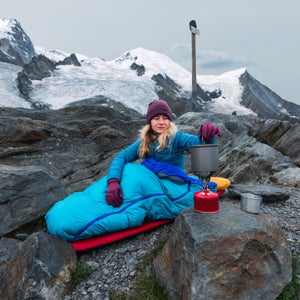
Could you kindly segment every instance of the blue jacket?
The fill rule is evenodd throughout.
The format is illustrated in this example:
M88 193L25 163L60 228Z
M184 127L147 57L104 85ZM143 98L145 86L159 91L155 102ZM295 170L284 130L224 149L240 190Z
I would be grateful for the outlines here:
M178 131L174 137L169 141L168 145L165 149L161 151L157 151L158 142L154 142L151 146L150 151L150 156L147 158L152 158L156 160L156 161L168 163L177 167L185 171L184 160L184 154L189 152L191 146L202 144L202 140L198 136L184 133ZM113 178L117 179L121 182L122 174L123 170L126 163L133 162L139 159L138 152L141 141L140 139L119 153L113 160L111 164L108 172L107 179L109 180ZM214 139L213 141L210 143L214 143Z

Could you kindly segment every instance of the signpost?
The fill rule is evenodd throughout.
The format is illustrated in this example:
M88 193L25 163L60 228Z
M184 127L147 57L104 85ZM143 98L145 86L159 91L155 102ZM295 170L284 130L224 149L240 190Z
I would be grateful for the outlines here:
M197 28L196 22L195 20L191 20L189 24L190 32L191 30L192 49L192 98L196 98L197 94L197 90L196 71L196 50L195 43L196 45L195 38L196 34L199 35L200 33L200 32Z

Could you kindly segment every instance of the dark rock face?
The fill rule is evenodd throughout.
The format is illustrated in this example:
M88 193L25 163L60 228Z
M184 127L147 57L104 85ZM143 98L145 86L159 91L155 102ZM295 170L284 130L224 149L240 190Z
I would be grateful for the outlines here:
M286 101L288 100L281 99L281 106L289 113L294 116L296 116L296 120L297 118L299 122L300 114L300 105L295 104L297 103ZM295 95L295 97L300 97L297 95Z
M172 108L172 112L176 115L179 116L187 112L192 111L203 111L202 103L200 95L207 100L209 98L198 85L199 90L197 96L197 98L199 94L199 98L193 99L190 98L190 93L184 94L184 91L182 91L181 87L177 84L170 78L166 75L165 77L160 74L152 76L152 80L156 82L156 92L160 99L165 99L169 103Z
M43 78L50 77L52 72L56 69L56 64L49 59L43 55L39 55L37 56L32 58L31 62L25 65L20 73L26 75L27 75L30 80L42 80Z
M21 95L26 99L30 99L30 93L32 90L32 80L41 80L46 77L50 77L52 72L56 67L54 63L43 55L38 55L40 56L34 57L32 58L31 62L25 65L22 71L18 73L17 81L17 85Z
M7 37L0 39L0 61L17 65L22 66L29 63L34 56L36 55L34 47L30 39L24 31L18 21L14 19L10 19L8 22L8 29L11 29L7 33Z
M0 123L2 127L0 135L0 155L2 164L19 167L33 165L43 167L52 175L61 180L68 192L82 189L98 178L105 174L108 164L114 154L138 138L138 130L146 123L142 115L123 106L122 104L99 97L77 103L66 108L57 111L49 110L13 109L1 108Z
M61 65L70 65L79 66L77 67L81 66L81 65L76 55L74 54L72 54L68 57L67 57L62 61L57 62L56 65L56 66Z
M295 104L296 105L289 105L267 87L255 79L247 72L244 72L240 77L240 81L244 89L242 96L242 100L241 104L255 112L260 118L269 119L280 119L284 120L289 119L287 112L299 119L300 115L300 106Z
M145 67L143 65L139 65L135 63L132 63L130 67L131 70L135 70L138 76L143 76L145 72Z
M21 94L24 98L30 102L30 93L32 90L32 80L41 80L47 77L52 76L52 72L60 65L68 65L72 64L76 66L81 66L75 54L73 54L67 57L62 61L56 63L52 61L48 58L43 55L39 55L32 58L31 62L24 66L22 71L18 73L17 80L16 78L18 88ZM33 107L40 108L48 108L47 104L32 103Z

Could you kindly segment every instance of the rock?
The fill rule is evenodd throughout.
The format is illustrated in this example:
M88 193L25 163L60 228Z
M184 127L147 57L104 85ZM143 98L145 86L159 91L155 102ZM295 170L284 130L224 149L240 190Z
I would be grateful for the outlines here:
M105 176L111 161L116 154L138 138L138 131L145 123L144 116L118 102L102 97L94 97L89 99L76 102L63 109L57 110L19 109L0 108L0 124L2 129L0 133L0 153L1 163L7 166L21 167L34 166L45 170L47 174L57 181L58 190L62 184L68 194L73 192L82 190L100 178ZM200 125L204 122L210 121L222 129L224 135L217 140L219 147L219 169L216 175L227 178L234 184L252 185L257 186L269 184L279 184L284 178L284 185L294 187L297 172L297 168L288 157L266 144L257 141L254 135L256 131L251 129L264 122L252 116L240 116L206 113L187 112L174 120L180 130L193 134L197 133ZM31 202L40 201L39 195L32 189ZM13 188L10 192L17 200L21 191ZM186 159L187 170L190 171L190 158L187 154ZM27 218L29 214L23 212L22 201L20 201L21 210L18 208L14 211L21 211ZM16 218L16 227L25 224ZM40 218L40 211L29 216ZM284 170L293 170L295 167L295 172L286 171L285 176L280 176ZM279 135L274 130L274 139L280 139ZM58 194L55 201L62 199ZM287 134L290 130L281 130Z
M139 65L135 63L132 63L130 67L131 70L135 70L138 77L139 76L143 76L145 73L145 67L143 65Z
M172 111L175 116L179 116L186 112L193 111L202 111L202 100L209 101L210 97L197 85L197 99L190 99L190 94L184 95L180 94L181 87L169 77L166 75L157 74L153 75L151 79L155 82L156 88L156 93L160 99L165 99L169 104L172 109Z
M30 99L30 94L32 90L32 80L41 80L51 76L54 70L56 70L58 66L63 65L70 65L81 66L75 54L71 54L69 57L65 57L64 61L54 62L44 55L40 54L40 55L32 57L31 61L24 65L22 71L18 73L17 80L17 85L21 95L27 100L32 103L34 107L44 108L48 108L50 105L39 103L33 103Z
M283 202L289 199L290 195L287 191L282 188L268 185L247 185L237 184L233 184L228 188L229 194L230 194L234 197L240 199L241 194L244 193L248 193L252 194L259 195L261 196L264 203L277 202Z
M32 165L40 166L59 179L69 193L82 190L105 174L109 164L116 152L125 147L137 139L139 130L145 123L143 116L117 102L101 97L94 97L89 100L81 101L60 110L50 110L18 109L0 108L0 124L2 129L0 133L0 156L2 164L17 166Z
M290 122L274 119L269 119L265 120L261 120L256 123L255 126L251 127L249 132L251 136L255 137L259 142L265 143L271 146L273 146L276 141L280 139L289 129L291 126Z
M58 66L59 65L70 65L79 66L77 67L81 66L81 65L76 55L73 53L74 54L69 55L71 56L65 57L63 61L59 61L56 65Z
M276 173L270 178L271 180L276 182L277 183L285 186L289 186L293 187L300 188L300 169L296 167L292 167L294 168L288 168Z
M291 280L292 276L291 260L292 256L286 239L279 225L274 219L263 214L250 214L237 209L231 203L221 203L219 213L213 214L200 214L195 212L193 207L184 210L175 220L169 239L159 255L154 261L153 270L159 282L165 289L169 299L236 299L267 299L274 300Z
M298 118L299 118L300 112L299 105L293 105L282 99L275 93L273 92L267 87L263 85L246 71L240 76L240 82L243 87L242 99L241 104L255 112L260 118L273 119L289 119L289 114Z
M6 19L7 25L6 34L2 35L3 36L0 40L0 62L4 62L22 66L30 62L31 58L36 55L35 51L34 46L28 36L24 31L19 22L15 19Z
M300 124L296 123L295 122L284 135L282 135L280 139L276 141L275 145L274 143L274 148L289 156L293 161L295 165L300 166Z
M275 173L295 166L289 157L283 154L267 144L258 141L252 136L255 132L254 128L263 121L252 116L240 116L204 113L195 113L189 112L179 117L175 122L180 129L183 129L187 132L195 134L199 128L200 124L207 122L211 122L220 127L223 133L222 138L218 138L217 142L219 146L219 168L216 175L222 177L228 178L232 183L247 184L260 184L273 183L271 176ZM293 186L294 182L285 184ZM187 167L188 171L190 171L190 166ZM275 135L276 139L279 136ZM189 164L188 158L187 165Z
M300 124L295 122L296 123L291 123L291 122L272 119L267 120L260 120L251 128L249 133L259 141L267 144L273 147L285 155L289 156L292 160L294 164L300 166L300 153L299 149L300 141Z
M55 178L42 168L35 166L14 167L7 165L0 165L0 236L1 236L37 219L44 215L57 200L64 198L67 194L62 184Z
M72 246L68 243L54 236L42 232L38 232L29 236L25 241L21 241L10 238L1 238L0 243L0 299L62 299L62 295L66 292L67 284L70 280L70 273L76 266L77 258Z

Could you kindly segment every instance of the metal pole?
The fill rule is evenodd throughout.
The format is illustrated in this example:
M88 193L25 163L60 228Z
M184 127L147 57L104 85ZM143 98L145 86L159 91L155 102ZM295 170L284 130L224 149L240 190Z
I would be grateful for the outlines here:
M196 40L196 34L199 35L199 30L197 29L197 25L195 20L191 20L189 24L190 32L191 30L192 49L192 98L194 98L194 100L197 96L197 90L196 71L196 46L195 48Z
M192 50L192 97L195 98L196 98L197 94L197 90L196 73L196 56L195 37L195 33L191 32Z

